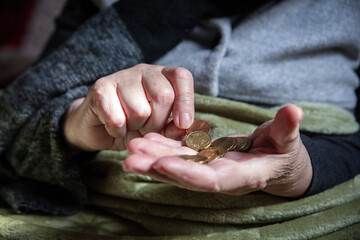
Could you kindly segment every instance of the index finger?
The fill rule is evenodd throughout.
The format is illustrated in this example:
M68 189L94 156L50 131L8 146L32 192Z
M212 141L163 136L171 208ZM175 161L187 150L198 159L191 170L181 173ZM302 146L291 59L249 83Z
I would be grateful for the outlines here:
M175 93L175 98L172 111L174 120L176 126L182 129L186 129L190 127L193 121L194 117L194 91L193 78L191 72L184 68L178 67L166 67L162 69L162 73L169 81L171 83Z

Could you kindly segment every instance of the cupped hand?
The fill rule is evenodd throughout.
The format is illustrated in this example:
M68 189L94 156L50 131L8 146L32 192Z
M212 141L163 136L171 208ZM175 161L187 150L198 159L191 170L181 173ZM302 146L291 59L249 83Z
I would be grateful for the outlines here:
M274 119L264 123L255 130L253 134L247 136L253 139L253 145L249 152L228 152L224 156L205 165L194 162L189 162L175 156L185 154L196 154L197 152L185 146L183 142L167 138L159 134L151 133L142 138L133 139L128 145L128 149L131 154L124 162L124 169L129 172L144 174L152 177L157 180L173 184L183 188L197 191L218 192L239 195L253 191L260 190L279 196L294 197L302 195L310 184L312 177L312 168L310 158L299 136L299 124L303 117L302 109L294 105L287 105L279 110Z
M142 136L150 132L159 132L167 126L170 113L173 113L173 121L178 129L187 129L192 123L194 115L194 103L193 80L191 73L186 69L178 67L166 67L154 65L140 64L131 68L123 70L97 80L93 85L85 98L81 98L74 101L70 106L65 116L64 127L63 129L65 138L69 145L78 149L90 151L107 149L118 150L126 149L127 143L133 138Z

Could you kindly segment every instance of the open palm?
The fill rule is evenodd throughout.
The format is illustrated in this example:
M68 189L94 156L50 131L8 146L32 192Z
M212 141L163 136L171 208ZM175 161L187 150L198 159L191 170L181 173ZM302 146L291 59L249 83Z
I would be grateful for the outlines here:
M310 184L312 176L312 170L310 158L299 136L299 124L304 116L302 110L294 105L287 105L279 110L274 119L264 123L260 126L249 136L253 141L253 145L249 152L228 152L224 156L205 165L194 162L185 161L175 155L190 154L196 154L197 152L185 146L183 142L174 140L155 133L151 133L142 138L136 138L129 143L128 148L131 155L125 160L124 165L125 170L150 176L160 181L176 185L183 188L199 191L219 192L238 195L258 190L281 196L298 196L304 193Z

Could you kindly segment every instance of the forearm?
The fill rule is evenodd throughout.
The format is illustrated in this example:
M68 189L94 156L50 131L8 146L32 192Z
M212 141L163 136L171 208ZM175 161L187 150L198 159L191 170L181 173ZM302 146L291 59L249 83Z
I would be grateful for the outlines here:
M130 23L133 16L119 16L119 12L114 8L110 8L105 11L93 17L83 25L63 44L56 50L43 59L39 63L13 82L2 95L0 101L0 147L1 165L7 168L10 175L19 179L23 178L32 179L34 184L46 184L59 187L73 194L72 199L77 199L71 204L80 205L85 201L85 189L81 182L76 164L71 158L61 137L60 120L72 102L77 99L85 96L93 82L102 77L130 67L147 59L157 57L145 49L152 48L158 53L164 52L177 43L182 34L176 34L177 38L171 38L165 47L160 44L139 47L137 41L141 36L141 32L130 33L123 19ZM190 25L181 26L176 30L184 33L191 24L196 24L197 18L190 21ZM8 196L9 190L8 185L0 185L2 196ZM148 32L147 37L148 42L157 40L156 33ZM16 192L12 194L20 199L26 198L26 192ZM43 209L26 201L25 206L31 206L30 210ZM15 209L22 207L12 202ZM161 26L164 32L169 25ZM37 198L30 197L34 202L36 204ZM19 191L25 188L18 188Z
M94 18L81 27L77 33L56 51L54 52L34 67L28 71L7 88L0 101L1 136L0 155L7 148L27 120L39 109L47 102L54 97L68 94L68 91L79 86L90 86L94 81L103 76L114 72L119 69L128 67L142 61L142 54L124 28L125 27L114 9L111 9ZM69 96L75 99L83 96L79 96L71 93Z
M142 54L125 30L122 22L113 8L108 11L96 16L84 25L66 42L57 50L45 58L10 85L2 95L0 102L0 154L3 169L7 168L17 179L26 178L34 184L46 184L50 186L59 187L68 192L73 205L80 206L86 201L85 188L82 184L76 164L68 153L62 138L60 127L60 120L72 101L86 95L92 83L102 76L133 65L142 61ZM28 206L32 210L43 210L42 206L36 206L37 198L26 196L25 188L15 188L22 192L12 193L19 199L11 199L15 201L10 203L17 211L23 207L17 204L22 199L30 199L34 202L25 202L24 206ZM1 186L1 195L6 196L16 189L6 184ZM55 196L55 204L60 204ZM51 198L47 204L51 205Z

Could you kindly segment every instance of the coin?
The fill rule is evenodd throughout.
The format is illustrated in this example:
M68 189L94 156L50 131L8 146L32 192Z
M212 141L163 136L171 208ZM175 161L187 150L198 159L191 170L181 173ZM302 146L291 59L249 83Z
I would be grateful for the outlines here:
M247 137L236 137L237 145L235 149L233 150L236 151L245 152L249 150L252 145L253 142L252 139L251 139Z
M206 161L205 163L207 163L220 157L224 156L225 152L223 149L219 148L208 148L199 152L197 155L204 156L205 156L207 160Z
M191 148L198 151L207 148L211 143L211 137L209 134L209 133L201 131L194 131L187 135L186 134L185 143L186 145Z
M186 134L190 134L192 132L197 131L201 131L205 132L210 133L211 127L209 123L207 121L199 119L195 119L197 120L194 120L192 125L191 125L189 129L186 130Z
M237 140L235 138L227 137L222 137L215 140L211 143L210 147L216 147L224 149L226 151L233 151L237 145Z
M187 161L200 162L206 161L208 159L204 156L198 155L179 155L177 156Z
M177 156L187 161L191 161L199 163L204 164L208 163L213 160L224 156L226 152L233 151L239 151L243 152L248 151L251 147L253 142L251 138L245 137L225 137L219 138L211 142L212 140L210 134L211 128L210 124L203 120L198 119L193 122L190 128L186 130L185 145L199 152L197 155L179 155Z
M252 139L248 138L247 137L246 143L243 149L244 152L248 151L251 147L253 143Z

